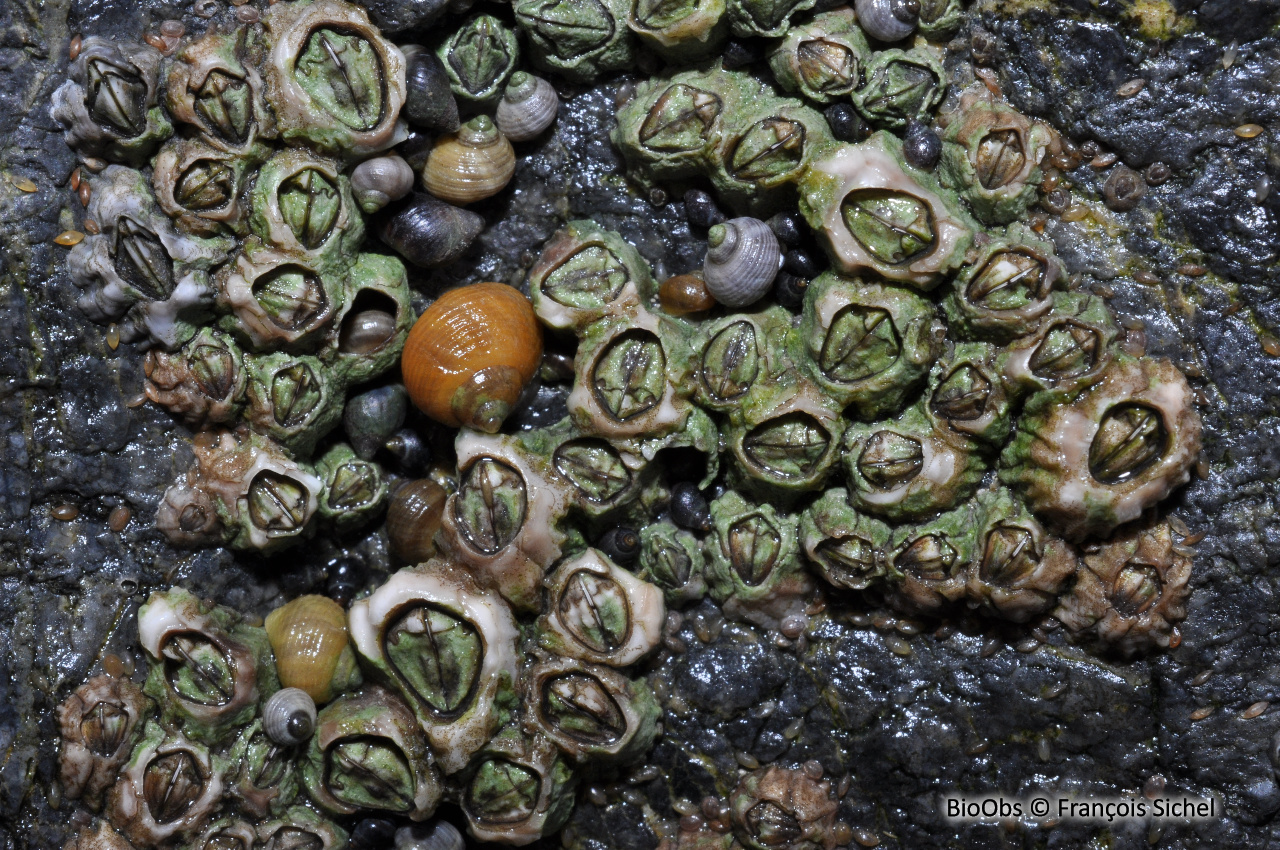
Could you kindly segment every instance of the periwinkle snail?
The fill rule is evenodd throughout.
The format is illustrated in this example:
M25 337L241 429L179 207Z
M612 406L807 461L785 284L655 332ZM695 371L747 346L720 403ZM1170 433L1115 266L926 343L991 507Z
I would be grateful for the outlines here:
M275 743L282 746L295 746L309 739L314 731L316 719L316 704L307 693L297 688L288 687L277 691L266 703L263 708L263 728L269 738Z
M495 122L502 134L512 141L525 141L535 138L554 122L559 108L559 99L553 86L545 80L524 72L518 72L512 76L496 109Z
M755 303L768 292L781 266L782 256L776 236L766 223L757 219L744 217L730 220L712 227L708 235L709 247L703 269L703 275L707 288L718 302L732 308L740 308Z
M515 171L515 155L510 143L489 117L481 115L464 124L456 133L439 139L429 156L423 174L423 183L429 192L442 200L461 205L472 203L495 195L507 185Z
M405 384L413 403L431 418L450 427L466 426L492 434L497 431L542 361L542 329L527 298L506 284L488 282L469 285L446 292L421 315L410 333L401 358Z
M379 230L380 239L414 265L425 268L431 268L448 264L460 258L484 228L484 219L476 213L454 206L425 193L416 193L410 201L382 221Z
M339 604L326 597L306 594L272 611L265 619L265 629L273 651L281 684L288 688L299 689L317 703L325 703L346 687L353 677L359 676L347 633L345 612Z
M896 42L906 38L914 32L919 22L920 12L920 0L856 0L855 6L858 23L866 33L878 40L885 42Z
M405 47L407 63L406 82L405 116L412 125L436 132L451 133L459 128L459 115L456 100L451 89L450 82L443 65L436 55L415 45Z
M414 172L405 160L394 154L366 160L354 169L351 179L352 190L357 202L365 213L374 213L391 202L404 197L411 192L414 184Z

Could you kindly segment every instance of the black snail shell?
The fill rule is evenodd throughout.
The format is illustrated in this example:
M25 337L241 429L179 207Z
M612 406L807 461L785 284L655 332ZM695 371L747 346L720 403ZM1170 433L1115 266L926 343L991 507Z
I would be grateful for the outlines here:
M711 515L708 501L695 484L687 482L679 482L672 487L670 511L672 521L684 528L696 531L708 531L711 527Z
M440 59L432 52L418 48L408 58L406 73L406 98L404 112L409 122L415 126L439 133L453 133L459 128L459 114L457 104L446 72Z
M425 469L432 456L430 449L416 431L410 428L404 428L391 435L384 444L385 449L398 460L401 470L407 474L416 475Z
M908 122L903 148L905 157L911 165L926 171L933 170L942 155L942 142L936 132L927 124L920 121L912 120Z
M412 263L420 267L429 268L446 265L460 258L484 227L484 219L476 213L453 206L426 193L415 193L407 204L383 220L379 229L379 235L382 241Z
M343 426L352 447L360 458L371 461L379 450L404 424L408 408L408 396L403 386L397 383L373 389L350 398L344 408Z
M920 0L856 0L856 11L858 23L867 34L878 40L886 42L896 42L908 37L914 32L919 22L920 12Z
M625 526L617 526L606 532L597 542L597 547L616 563L625 566L634 562L640 553L641 543L639 535L635 529Z
M306 692L298 688L283 688L272 695L263 708L263 728L269 738L274 742L282 746L294 746L308 740L314 732L317 713L315 703Z

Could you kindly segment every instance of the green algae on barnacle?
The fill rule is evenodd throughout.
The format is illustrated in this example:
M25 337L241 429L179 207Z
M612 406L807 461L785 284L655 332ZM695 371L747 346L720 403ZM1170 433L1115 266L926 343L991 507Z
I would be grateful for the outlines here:
M831 585L851 590L864 590L882 579L886 575L885 556L892 531L888 525L872 516L854 509L844 488L829 489L800 515L799 538L805 554L818 573Z
M771 51L769 62L775 78L785 91L796 92L817 103L830 103L850 94L858 85L862 72L871 52L861 28L857 26L852 8L842 7L815 16L810 22L791 28L786 37Z
M634 43L626 25L631 3L620 0L588 0L518 0L512 5L516 21L528 41L531 60L537 67L580 83L592 82L599 74L629 68L634 58Z

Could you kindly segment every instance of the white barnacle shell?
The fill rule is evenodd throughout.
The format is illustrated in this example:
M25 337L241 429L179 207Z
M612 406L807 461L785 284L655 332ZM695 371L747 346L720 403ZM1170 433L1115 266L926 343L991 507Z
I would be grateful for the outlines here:
M858 23L867 34L880 41L889 42L899 41L911 35L919 24L920 6L919 0L857 0L855 5Z
M413 188L415 177L413 170L403 158L393 153L364 161L355 168L351 177L352 192L357 202L365 213L372 214L392 202L408 195Z
M262 710L264 731L273 742L282 746L294 746L307 740L314 732L317 712L314 700L304 691L298 688L291 687L279 690L269 698Z
M560 105L558 96L553 86L547 80L522 72L518 72L512 76L496 109L495 121L500 131L511 141L524 141L535 138L554 122Z
M764 222L753 218L744 217L729 220L709 230L709 248L704 262L703 275L708 289L720 303L732 308L741 308L756 302L768 292L781 266L782 256L778 241L770 227Z

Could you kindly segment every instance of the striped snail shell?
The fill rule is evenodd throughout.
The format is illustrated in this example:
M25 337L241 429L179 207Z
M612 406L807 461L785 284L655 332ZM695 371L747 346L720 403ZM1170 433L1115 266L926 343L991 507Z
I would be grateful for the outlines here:
M495 120L498 128L509 140L518 142L535 138L554 122L559 108L559 98L553 86L547 80L522 72L517 72L512 77L496 110Z
M392 154L367 160L359 164L352 173L351 184L354 196L364 213L372 214L393 201L404 197L412 191L415 179L414 171L405 160L397 155Z
M782 253L777 239L772 230L765 222L752 218L743 217L733 219L712 227L708 234L709 249L704 262L703 277L707 288L719 303L731 308L741 308L756 302L769 291L782 263Z
M858 23L867 34L880 41L889 42L896 42L908 37L914 32L919 22L921 8L919 0L856 0L855 6Z
M275 743L282 746L295 746L309 739L314 732L317 714L315 703L307 693L297 688L283 688L272 695L265 704L262 714L263 728L269 738Z
M340 605L327 597L316 595L304 595L274 610L266 617L264 626L275 657L277 672L283 687L301 689L318 703L328 702L352 680L356 665L347 630L346 613Z
M515 170L515 156L511 144L487 116L481 115L462 125L456 133L439 139L429 155L423 174L424 185L431 194L450 203L464 205L490 197L501 191L511 179Z

